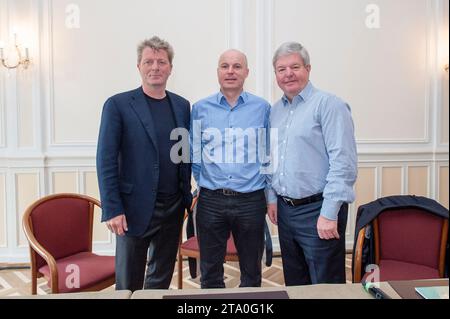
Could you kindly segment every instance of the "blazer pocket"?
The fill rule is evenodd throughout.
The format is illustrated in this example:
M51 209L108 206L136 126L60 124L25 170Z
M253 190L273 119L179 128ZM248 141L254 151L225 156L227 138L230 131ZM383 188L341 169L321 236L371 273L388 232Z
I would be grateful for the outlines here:
M122 182L121 181L119 189L121 193L125 193L128 194L132 193L133 187L135 185L131 184Z

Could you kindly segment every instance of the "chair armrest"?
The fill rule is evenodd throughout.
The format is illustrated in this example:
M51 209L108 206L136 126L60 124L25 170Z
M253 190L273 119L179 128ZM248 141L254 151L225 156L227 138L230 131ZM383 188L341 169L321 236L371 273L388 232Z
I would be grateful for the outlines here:
M23 229L26 237L28 240L30 247L30 249L34 251L42 257L45 261L49 267L52 283L52 293L53 291L54 287L58 288L58 274L56 265L56 261L52 255L39 243L33 234L30 221L29 223L30 213L24 215L22 222ZM34 269L37 271L39 269Z
M354 261L354 268L353 279L353 283L357 283L361 282L362 276L361 278L362 268L362 253L364 240L366 231L366 226L359 231L355 248L354 257L353 255Z

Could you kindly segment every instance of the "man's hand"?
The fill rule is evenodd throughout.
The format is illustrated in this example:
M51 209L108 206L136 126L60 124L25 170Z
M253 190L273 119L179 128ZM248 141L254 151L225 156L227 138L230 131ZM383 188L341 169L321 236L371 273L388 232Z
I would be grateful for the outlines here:
M276 203L274 204L268 204L267 207L267 213L269 217L269 218L274 225L277 225L277 205Z
M326 218L322 216L319 216L317 224L317 230L320 238L325 240L334 239L334 238L338 239L340 238L337 229L337 220L335 221Z
M128 231L127 223L126 218L124 214L115 217L105 222L108 228L111 232L120 236L123 236L125 231Z

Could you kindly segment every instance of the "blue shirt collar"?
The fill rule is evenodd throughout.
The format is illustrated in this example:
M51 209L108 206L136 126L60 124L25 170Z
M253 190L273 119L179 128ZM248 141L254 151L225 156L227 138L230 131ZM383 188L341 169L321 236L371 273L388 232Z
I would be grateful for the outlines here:
M314 87L310 81L308 81L308 83L305 87L297 96L299 96L303 101L307 101L312 94L314 89ZM289 101L285 94L284 96L283 94L282 99L283 105L285 106L289 104ZM294 98L295 100L295 97Z
M247 92L243 91L242 92L238 98L237 106L241 104L246 103L248 100L248 96ZM221 91L219 91L217 95L217 103L221 105L226 105L228 106L228 102L227 104L225 104L226 100L225 96L223 95Z

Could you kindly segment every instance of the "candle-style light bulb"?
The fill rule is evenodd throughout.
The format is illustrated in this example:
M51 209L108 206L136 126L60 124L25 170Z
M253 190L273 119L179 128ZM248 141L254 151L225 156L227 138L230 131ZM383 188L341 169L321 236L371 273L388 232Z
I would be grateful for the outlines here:
M0 59L2 59L3 61L4 57L4 43L0 41Z

